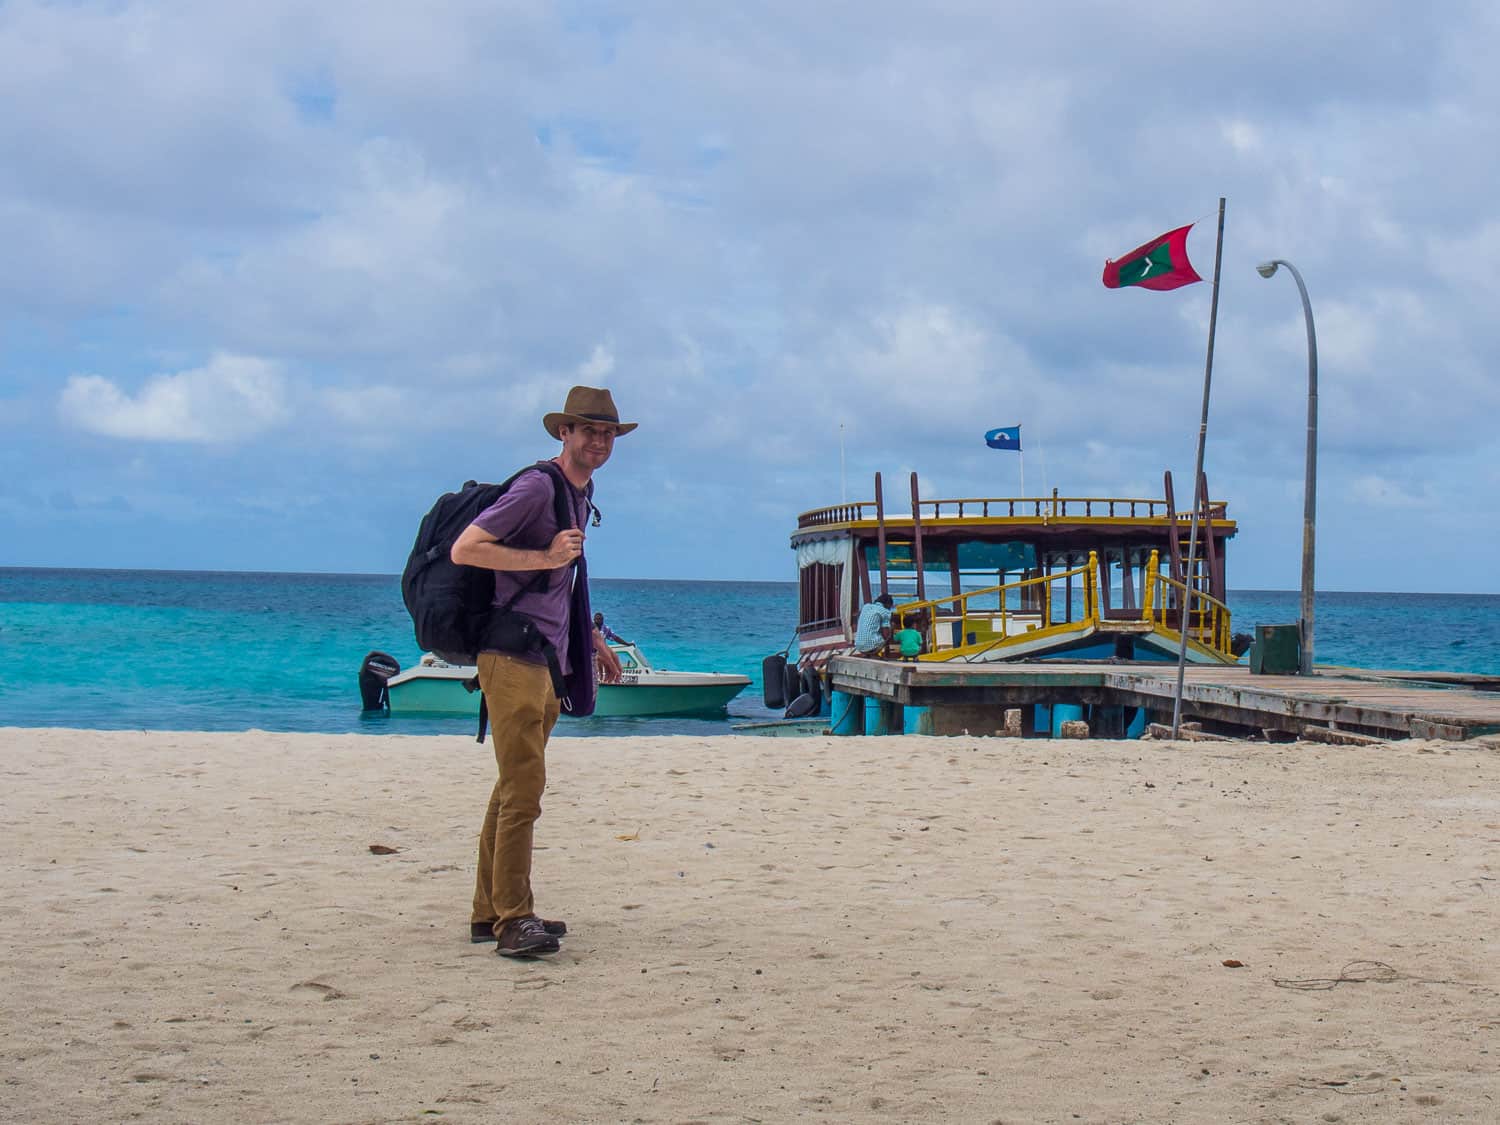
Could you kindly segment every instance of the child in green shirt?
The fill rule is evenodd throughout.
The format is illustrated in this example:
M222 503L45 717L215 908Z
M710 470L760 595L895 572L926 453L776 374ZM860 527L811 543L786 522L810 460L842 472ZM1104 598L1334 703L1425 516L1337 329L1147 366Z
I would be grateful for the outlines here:
M923 638L921 633L914 627L912 622L903 621L903 627L893 634L892 641L899 646L899 656L904 661L914 662L923 649Z

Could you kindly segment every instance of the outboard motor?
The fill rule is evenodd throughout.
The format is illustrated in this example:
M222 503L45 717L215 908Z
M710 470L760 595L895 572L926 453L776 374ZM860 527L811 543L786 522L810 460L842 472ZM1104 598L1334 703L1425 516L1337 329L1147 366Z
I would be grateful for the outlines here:
M365 711L380 710L388 708L387 681L401 671L399 662L388 654L373 650L364 658L358 678L363 707Z

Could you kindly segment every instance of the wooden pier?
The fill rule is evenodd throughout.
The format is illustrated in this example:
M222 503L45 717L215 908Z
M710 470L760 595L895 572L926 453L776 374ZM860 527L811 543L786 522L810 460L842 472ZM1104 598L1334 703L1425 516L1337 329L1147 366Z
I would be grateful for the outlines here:
M1188 665L1184 685L1182 717L1208 730L1239 735L1343 741L1413 738L1459 741L1500 734L1500 677L1320 667L1312 677L1253 675L1243 666ZM930 662L906 663L840 655L827 666L831 690L904 707L930 709L927 727L933 734L994 733L1005 728L1005 711L1015 708L1030 716L1034 705L1082 705L1091 709L1091 734L1103 737L1124 735L1119 716L1124 710L1144 708L1155 722L1170 722L1178 670L1174 664L1031 662L997 663Z

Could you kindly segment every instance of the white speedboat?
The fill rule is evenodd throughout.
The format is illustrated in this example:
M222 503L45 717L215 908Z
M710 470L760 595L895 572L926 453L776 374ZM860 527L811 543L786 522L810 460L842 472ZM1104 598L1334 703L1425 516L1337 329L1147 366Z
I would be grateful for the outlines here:
M748 676L727 673L656 670L636 644L611 644L611 648L620 660L623 675L619 683L599 685L595 715L609 717L713 714L719 712L751 682ZM474 666L452 665L429 653L416 666L390 677L386 683L390 711L394 713L477 715L480 699Z

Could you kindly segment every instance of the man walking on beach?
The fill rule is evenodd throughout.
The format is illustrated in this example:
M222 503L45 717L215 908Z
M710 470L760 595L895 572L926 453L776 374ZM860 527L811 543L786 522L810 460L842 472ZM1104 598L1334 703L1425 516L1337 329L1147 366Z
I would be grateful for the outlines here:
M526 957L556 952L567 924L536 916L531 885L533 833L545 784L545 746L561 710L561 683L582 684L591 700L596 654L608 680L619 676L619 662L589 620L586 573L581 564L593 475L610 457L616 436L635 430L637 423L621 423L609 390L577 386L569 392L563 411L545 415L543 428L563 445L554 461L561 478L548 471L525 472L460 534L451 551L452 562L496 571L494 607L527 617L556 653L556 667L535 648L519 652L485 648L478 656L478 676L488 711L499 774L480 833L477 875L470 930L472 942L496 940L501 956ZM558 526L553 488L565 488L570 525Z

